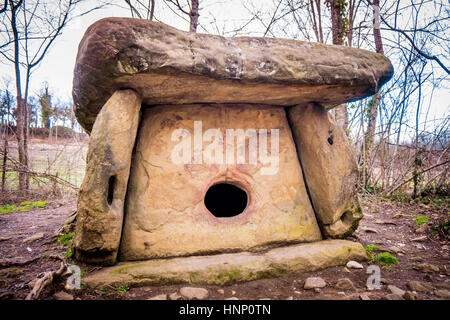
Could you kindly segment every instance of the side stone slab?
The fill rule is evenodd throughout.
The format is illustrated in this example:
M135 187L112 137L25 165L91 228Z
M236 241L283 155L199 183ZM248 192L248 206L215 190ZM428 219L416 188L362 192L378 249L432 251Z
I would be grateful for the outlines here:
M85 276L82 280L90 287L96 288L109 286L118 287L125 284L132 285L149 285L179 283L186 283L216 285L222 285L235 282L246 281L279 276L293 272L312 271L334 266L343 265L351 260L364 261L367 257L364 247L358 243L345 240L324 240L311 243L295 245L271 250L261 254L254 254L247 252L206 256L199 256L164 259L149 260L138 262L124 262L112 267L108 267Z
M297 147L304 174L305 182L309 190L314 209L325 236L329 238L342 238L353 233L363 215L357 195L358 170L356 160L345 132L338 126L326 108L316 103L311 103L307 105L300 105L288 109L288 115Z
M88 147L86 171L84 180L81 186L79 195L76 227L73 245L75 258L86 263L109 265L116 263L116 260L122 232L124 203L127 187L133 148L139 123L141 103L141 99L137 93L131 90L123 90L115 92L103 107L97 117L92 130Z

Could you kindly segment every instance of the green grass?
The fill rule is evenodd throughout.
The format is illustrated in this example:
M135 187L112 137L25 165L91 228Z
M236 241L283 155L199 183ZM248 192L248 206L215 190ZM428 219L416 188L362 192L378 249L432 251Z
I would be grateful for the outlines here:
M117 292L122 295L122 294L126 293L129 289L129 286L128 285L125 285L121 286L117 288Z
M58 243L65 247L67 247L69 246L72 239L74 235L73 233L68 233L56 238Z
M386 252L382 252L374 256L373 257L372 261L379 264L379 265L387 267L398 265L398 259L390 253Z
M422 225L427 223L428 222L428 218L429 217L421 215L423 216L417 216L412 218L415 220L416 226L418 228L420 228Z
M369 244L365 246L365 249L367 253L372 253L372 252L380 249L379 245Z
M25 201L18 205L19 206L7 204L7 205L0 206L0 214L4 214L14 212L26 212L34 208L42 208L44 207L49 203L45 201L37 201L33 202L29 201Z

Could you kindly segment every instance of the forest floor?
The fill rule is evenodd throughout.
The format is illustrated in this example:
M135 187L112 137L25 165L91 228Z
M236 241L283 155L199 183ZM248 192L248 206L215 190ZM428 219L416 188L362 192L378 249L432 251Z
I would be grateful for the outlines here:
M367 267L375 262L365 261L362 269L350 269L343 266L330 268L314 272L296 273L277 278L259 280L222 286L210 286L182 284L170 285L111 288L99 290L83 287L77 290L64 289L65 279L58 279L41 293L40 299L74 299L78 300L121 299L180 299L179 289L186 286L201 287L208 291L208 299L256 300L260 299L295 300L314 299L318 300L337 299L369 299L373 300L386 299L399 299L391 292L397 292L393 286L409 293L404 296L408 299L450 299L450 254L449 237L436 229L439 224L448 220L449 211L422 204L403 204L372 196L368 196L361 199L364 215L359 227L350 240L358 241L365 246L374 245L373 255L382 252L389 252L398 259L398 265L381 266L381 288L374 290L367 289ZM46 272L58 270L69 249L56 240L55 232L76 209L76 200L54 201L41 208L37 208L24 212L13 212L0 215L0 300L11 299L24 299L29 293L38 279ZM326 283L325 288L304 290L304 282L309 277L321 277ZM354 286L343 290L337 280L348 278ZM97 268L79 264L82 274L93 271ZM414 217L426 216L428 220L419 227ZM68 264L76 263L69 260Z

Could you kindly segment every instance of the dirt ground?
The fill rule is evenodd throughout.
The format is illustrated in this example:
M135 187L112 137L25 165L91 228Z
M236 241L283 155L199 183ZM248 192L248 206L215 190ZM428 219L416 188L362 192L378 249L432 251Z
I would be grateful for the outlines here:
M448 219L448 211L424 205L399 204L376 197L364 197L361 202L365 216L361 221L360 226L350 240L359 241L364 245L371 244L380 245L380 251L388 251L398 258L399 265L381 269L382 288L370 291L366 286L368 275L366 269L370 262L363 262L364 269L348 269L343 266L330 268L314 272L292 274L278 278L260 280L223 286L193 286L206 288L209 293L208 299L226 299L230 298L243 300L274 299L302 300L357 299L369 298L373 300L386 299L391 292L387 285L393 285L405 291L410 290L406 284L410 281L419 281L428 287L427 292L416 292L416 298L426 300L433 299L450 299L444 295L450 290L450 280L449 237L441 234L431 235L432 227L438 224L439 219ZM62 202L52 201L44 208L31 210L27 212L16 212L0 215L0 300L13 299L24 299L32 288L37 278L42 277L44 272L57 270L68 249L62 246L56 241L55 232L76 209L76 200ZM41 294L40 299L61 299L61 291L68 293L65 298L81 300L127 299L147 299L160 295L165 297L178 292L181 287L191 285L185 284L93 290L82 286L79 290L64 289L65 279L58 279L50 286L45 288ZM305 279L312 276L323 278L327 284L324 288L313 290L303 290ZM343 290L336 287L337 281L342 278L349 278L356 289ZM413 217L425 215L430 219L426 225L418 230ZM419 267L424 263L437 266L439 270L424 270ZM78 264L84 272L92 272L97 268ZM35 240L26 239L33 236L40 238Z

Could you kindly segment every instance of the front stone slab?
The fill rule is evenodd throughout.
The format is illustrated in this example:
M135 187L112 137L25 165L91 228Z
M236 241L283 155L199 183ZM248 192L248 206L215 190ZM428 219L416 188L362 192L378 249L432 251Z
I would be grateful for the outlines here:
M322 238L305 186L293 139L284 108L261 105L248 106L238 104L226 105L205 105L161 106L144 109L128 186L125 222L120 257L121 261L251 250L263 250L271 247L295 243L316 241ZM216 217L205 207L205 195L210 187L220 183L233 184L246 192L248 200L245 210L240 214L228 217ZM174 163L172 155L181 141L174 134L181 127L190 138L188 148L190 163ZM263 141L267 142L267 155L278 159L263 164ZM245 134L240 143L238 138L227 135L232 129L235 134L240 128ZM218 153L207 154L214 142L219 144ZM220 131L220 136L205 138L216 129ZM258 148L251 149L252 141L258 144ZM267 133L266 141L260 130ZM277 144L274 130L278 130ZM241 151L244 157L239 161Z
M180 283L219 285L229 284L234 282L249 281L264 278L275 277L294 272L301 272L312 271L345 264L350 260L363 261L367 259L365 249L361 244L345 240L325 240L306 244L301 244L273 249L265 253L255 254L247 252L215 255L209 256L200 256L149 260L138 262L124 262L112 267L108 267L87 275L82 279L89 287L98 288L109 286L118 287L124 285L150 285Z

